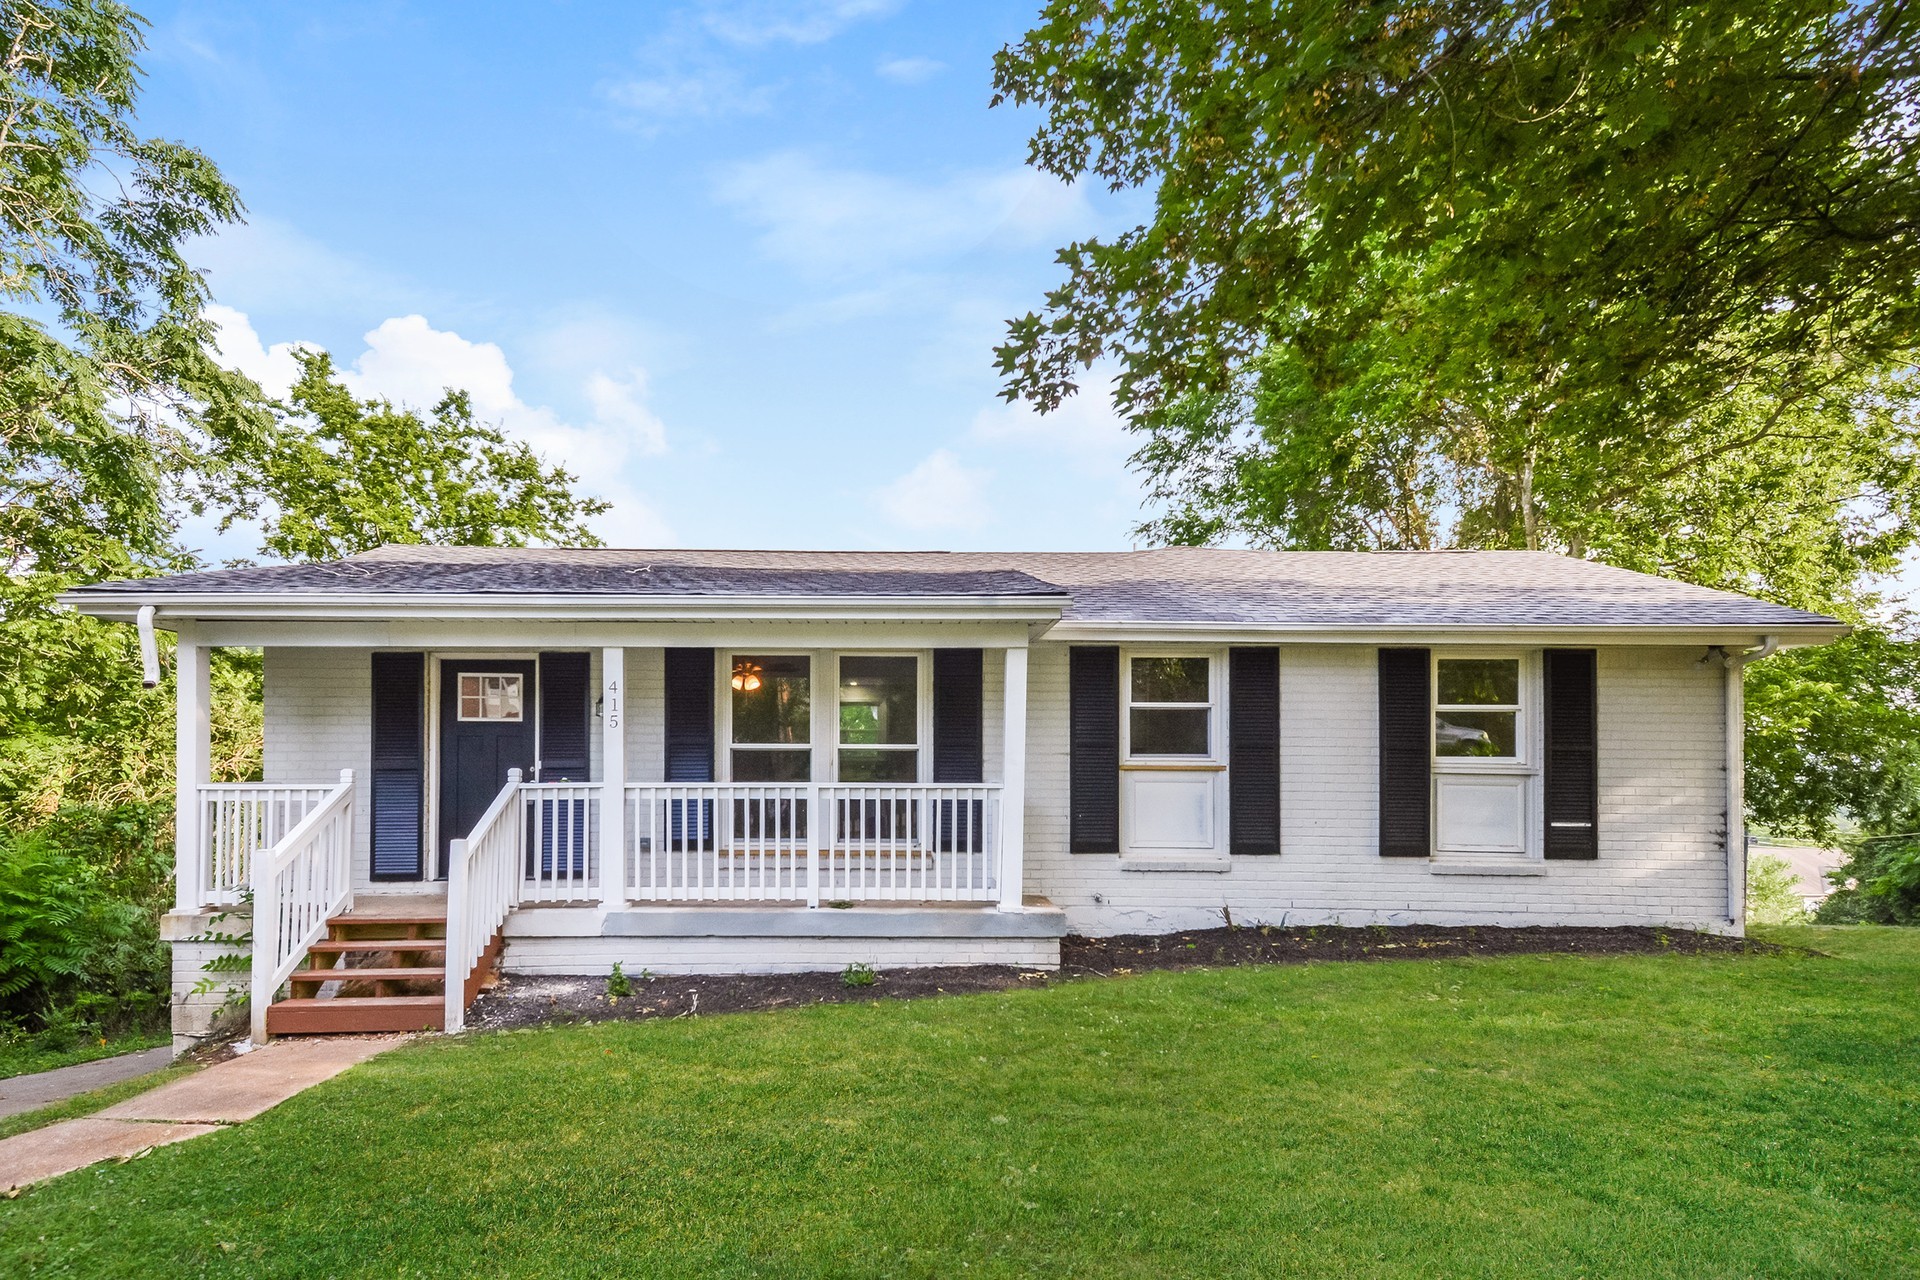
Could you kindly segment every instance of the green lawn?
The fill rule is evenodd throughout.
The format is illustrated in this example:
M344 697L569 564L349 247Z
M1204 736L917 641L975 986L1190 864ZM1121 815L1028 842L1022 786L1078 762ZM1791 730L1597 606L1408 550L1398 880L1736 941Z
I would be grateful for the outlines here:
M218 1276L1184 1276L1911 1276L1920 1258L1920 932L1856 929L1776 933L1832 956L1415 961L1156 974L970 997L424 1041L380 1058L245 1125L119 1166L79 1172L0 1206L0 1275Z

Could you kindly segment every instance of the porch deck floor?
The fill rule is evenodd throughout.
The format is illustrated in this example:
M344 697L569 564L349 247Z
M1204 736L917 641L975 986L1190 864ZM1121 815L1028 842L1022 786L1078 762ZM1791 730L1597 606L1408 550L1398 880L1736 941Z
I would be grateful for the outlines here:
M346 919L376 919L421 916L445 916L447 899L442 894L378 894L357 893L351 910L343 914Z

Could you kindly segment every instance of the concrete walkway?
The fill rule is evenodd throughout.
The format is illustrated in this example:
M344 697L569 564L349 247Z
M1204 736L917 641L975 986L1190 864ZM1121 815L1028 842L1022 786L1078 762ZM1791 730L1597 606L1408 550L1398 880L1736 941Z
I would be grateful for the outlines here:
M122 1159L253 1118L300 1092L405 1041L404 1035L380 1038L338 1037L276 1041L251 1053L215 1065L90 1115L0 1140L0 1190L10 1190L109 1159Z
M0 1118L44 1107L71 1097L161 1069L173 1060L173 1050L166 1045L152 1049L118 1055L45 1072L0 1079Z

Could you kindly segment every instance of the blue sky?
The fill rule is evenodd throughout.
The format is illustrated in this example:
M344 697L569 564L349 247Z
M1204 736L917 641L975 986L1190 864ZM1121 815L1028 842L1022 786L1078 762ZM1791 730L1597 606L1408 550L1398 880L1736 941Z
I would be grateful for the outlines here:
M1100 381L1046 420L999 401L991 351L1007 318L1039 305L1061 244L1137 222L1138 197L1057 184L1023 167L1032 116L989 106L992 53L1024 32L1037 1L794 0L729 3L310 3L153 3L142 127L207 150L243 193L249 222L195 248L214 289L227 357L271 384L288 376L290 342L326 346L364 393L429 403L444 385L466 386L483 413L583 475L583 487L616 503L598 529L614 545L1026 548L1120 548L1142 515L1140 486L1124 465L1128 447ZM217 557L251 550L193 527L188 538Z

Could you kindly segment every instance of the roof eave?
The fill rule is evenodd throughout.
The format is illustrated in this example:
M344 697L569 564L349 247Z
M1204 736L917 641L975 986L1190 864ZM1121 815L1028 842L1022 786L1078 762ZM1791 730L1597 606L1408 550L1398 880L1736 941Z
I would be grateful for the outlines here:
M413 618L426 609L441 618L592 621L685 618L763 618L822 620L865 619L1056 622L1067 604L1065 595L963 596L913 595L891 596L785 596L558 593L332 593L323 595L263 592L106 592L79 590L62 594L58 600L86 615L112 621L133 621L141 606L154 605L156 623L164 628L168 621L375 621Z
M1251 642L1413 644L1439 639L1459 643L1684 643L1758 645L1764 636L1774 636L1781 648L1823 645L1847 636L1854 628L1838 622L1753 624L1719 622L1593 625L1552 623L1532 624L1427 623L1396 621L1342 623L1275 623L1064 619L1050 630L1047 638L1058 641L1154 643Z

